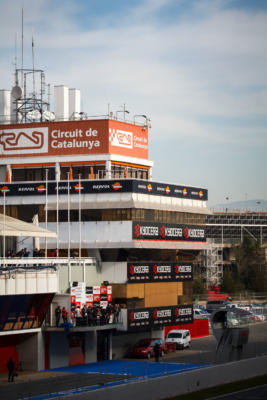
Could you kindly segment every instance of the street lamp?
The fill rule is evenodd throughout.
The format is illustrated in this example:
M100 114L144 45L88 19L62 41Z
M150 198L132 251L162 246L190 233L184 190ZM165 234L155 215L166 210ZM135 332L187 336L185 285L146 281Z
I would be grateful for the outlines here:
M142 117L146 119L146 124L148 119L146 115L134 115L134 125L135 123L135 119L138 117Z

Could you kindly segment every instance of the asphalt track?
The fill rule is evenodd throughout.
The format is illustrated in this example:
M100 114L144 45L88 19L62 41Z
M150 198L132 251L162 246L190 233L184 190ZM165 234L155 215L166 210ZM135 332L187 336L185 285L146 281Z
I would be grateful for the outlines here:
M69 367L54 369L35 376L35 379L29 375L29 379L21 381L22 377L15 378L14 383L8 383L7 380L0 382L0 388L1 400L33 399L40 400L57 396L61 398L68 395L80 394L89 391L101 388L105 388L116 385L138 380L152 378L164 375L175 374L182 372L205 367L205 365L193 363L154 362L130 360L114 360Z
M137 380L144 379L181 372L187 369L201 368L214 363L215 359L216 342L213 336L206 338L192 340L192 348L168 354L158 363L152 361L140 360L117 360L87 364L79 366L63 368L41 372L23 372L16 378L14 383L7 383L7 374L0 374L0 399L5 400L30 399L42 400L49 397L40 395L53 393L57 397L64 398L66 394L82 393L86 394L86 391L97 389L103 387L107 387L125 383L130 380ZM248 358L267 354L267 321L251 327L250 338L247 349L244 353L242 358ZM264 386L250 396L248 391L243 392L240 398L236 392L231 396L220 397L221 400L247 399L246 400L266 399L266 387ZM262 391L265 395L262 397Z
M265 385L258 387L244 390L237 392L228 394L206 399L207 400L266 400L267 398L267 385Z

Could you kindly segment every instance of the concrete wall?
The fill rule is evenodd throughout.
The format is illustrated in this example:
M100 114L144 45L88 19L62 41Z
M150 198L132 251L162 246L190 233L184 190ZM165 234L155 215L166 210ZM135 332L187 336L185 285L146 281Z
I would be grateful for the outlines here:
M65 332L59 331L61 332L50 332L50 342L49 357L50 363L49 368L56 368L66 366L70 365L69 364L69 341L68 343L67 333Z
M28 371L37 370L38 368L38 333L33 333L35 334L30 335L32 334L25 335L25 336L18 346L18 358L23 370ZM35 351L32 350L35 349Z
M208 388L265 374L267 369L267 356L214 366L193 371L143 381L139 382L129 383L122 385L85 393L80 395L76 395L77 400L89 399L100 400L116 400L120 398L125 398L128 400L134 400L138 399L147 400L159 400Z
M85 363L94 362L98 361L97 360L97 332L95 331L91 332L88 332L85 337Z

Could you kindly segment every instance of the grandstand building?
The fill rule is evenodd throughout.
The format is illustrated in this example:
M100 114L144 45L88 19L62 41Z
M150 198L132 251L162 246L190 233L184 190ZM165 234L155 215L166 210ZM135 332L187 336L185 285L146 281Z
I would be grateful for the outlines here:
M206 217L207 240L210 246L206 253L206 267L205 271L207 283L207 287L220 284L222 279L224 269L236 263L234 247L242 243L244 236L250 237L251 239L260 243L263 258L267 259L267 212L233 211L229 210L227 211L214 211Z
M37 221L39 225L55 233L57 238L41 238L38 244L43 251L44 260L54 265L58 272L58 289L53 291L45 324L39 324L34 343L39 350L35 359L28 363L29 367L40 369L104 359L124 355L130 343L136 341L138 336L163 336L165 326L179 326L193 322L192 291L193 267L200 252L207 249L206 234L206 222L208 193L206 188L152 181L153 162L148 159L149 141L149 119L143 115L135 115L132 121L125 121L125 109L122 119L112 113L98 118L85 117L77 105L71 109L73 92L60 85L55 90L55 113L46 113L40 108L40 115L33 110L22 113L22 121L18 121L19 106L24 100L19 97L12 100L16 107L13 116L5 111L5 118L0 126L0 184L1 212L8 216L28 222ZM104 308L109 301L121 306L119 323L114 325L89 327L70 327L68 331L55 326L54 312L57 305L66 306L70 317L77 307L85 304ZM12 337L12 347L17 346L21 342L20 324L5 324L5 346L8 347L12 333L16 332L17 341ZM1 301L5 302L7 294L15 297L30 289L30 284L0 292ZM1 248L3 264L8 248L13 242L7 243L4 234ZM22 238L23 247L27 247L31 256L35 246L30 239ZM5 313L5 323L16 315L16 305L10 311ZM71 295L75 287L81 289L79 300ZM13 243L13 251L18 252L18 242ZM21 315L26 313L22 306ZM34 265L36 260L28 260ZM5 93L4 98L11 98Z

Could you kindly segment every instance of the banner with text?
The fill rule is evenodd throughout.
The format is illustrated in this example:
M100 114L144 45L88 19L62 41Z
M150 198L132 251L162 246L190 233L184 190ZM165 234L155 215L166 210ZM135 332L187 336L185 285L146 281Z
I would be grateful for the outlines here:
M132 236L133 240L146 240L169 241L174 241L197 242L205 242L206 238L205 227L203 226L170 224L154 223L143 222L133 221L132 228Z
M136 262L132 263L128 262L127 265L127 275L128 283L162 282L187 281L191 281L193 278L193 263L176 262L172 262L146 263L142 263Z
M133 309L127 309L127 327L129 331L145 330L157 327L161 328L160 327L168 325L177 325L182 324L193 323L193 305L176 305L178 306L155 307L151 308Z

